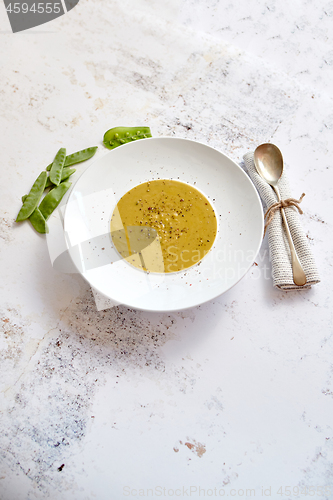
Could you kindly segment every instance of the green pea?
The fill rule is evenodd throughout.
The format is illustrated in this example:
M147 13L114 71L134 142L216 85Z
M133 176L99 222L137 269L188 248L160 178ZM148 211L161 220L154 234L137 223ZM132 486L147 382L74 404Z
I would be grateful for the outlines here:
M52 183L58 186L60 184L62 172L66 157L66 149L61 147L56 155L51 167L50 172L50 179Z
M99 147L90 147L85 149L66 156L64 167L79 163L87 160L91 158L96 152L98 148ZM51 164L46 167L46 171L50 171L52 164Z
M71 182L67 181L61 183L56 187L50 190L45 196L38 207L46 221L52 213L59 204L61 200L71 185Z
M30 222L37 232L44 234L49 232L49 230L46 222L38 207L36 207L36 208L29 218ZM22 202L24 202L27 197L27 195L23 195L25 196L22 196Z
M34 183L29 193L25 199L16 219L17 222L23 220L28 219L33 212L37 206L41 198L44 191L47 180L47 172L43 171L38 177Z
M68 167L63 167L61 179L61 182L69 178L72 174L76 172L76 169ZM50 179L50 176L47 180L45 188L52 187L54 187L54 185Z
M142 139L148 137L152 137L151 132L149 127L116 127L107 131L104 135L103 142L105 146L109 149L113 149L121 145L138 139Z

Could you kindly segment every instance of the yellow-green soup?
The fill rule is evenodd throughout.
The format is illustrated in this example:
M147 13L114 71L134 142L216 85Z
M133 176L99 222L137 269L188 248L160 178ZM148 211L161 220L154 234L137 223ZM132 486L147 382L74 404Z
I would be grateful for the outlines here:
M212 246L217 233L217 222L214 210L206 197L194 187L179 181L163 179L150 181L136 186L127 192L119 201L111 217L111 233L113 244L121 256L134 266L145 271L169 273L179 271L188 268L197 263L205 256Z

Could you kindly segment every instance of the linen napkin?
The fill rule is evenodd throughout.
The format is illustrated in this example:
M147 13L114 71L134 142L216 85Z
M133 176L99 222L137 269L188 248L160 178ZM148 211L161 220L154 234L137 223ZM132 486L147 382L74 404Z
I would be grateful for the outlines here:
M318 283L320 280L316 265L308 241L301 224L299 213L295 207L288 207L284 209L296 251L303 268L308 282L303 286L294 285L293 279L290 250L280 210L276 210L267 230L270 257L272 268L273 285L278 288L285 290L299 290L311 287L311 285ZM248 152L243 157L246 169L251 179L258 191L266 210L272 205L278 201L275 193L272 187L264 180L260 176L257 172L254 163L253 152ZM288 181L284 171L279 181L279 188L282 200L296 196L291 193Z

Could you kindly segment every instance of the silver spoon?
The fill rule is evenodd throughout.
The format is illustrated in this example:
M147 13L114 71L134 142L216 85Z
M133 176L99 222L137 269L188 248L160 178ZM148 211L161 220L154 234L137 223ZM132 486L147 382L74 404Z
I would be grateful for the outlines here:
M273 187L279 202L281 198L278 187L278 182L282 175L283 171L283 160L281 152L275 145L266 143L257 147L254 153L254 161L256 169L260 176L269 184ZM305 285L306 281L306 276L299 260L293 243L284 209L281 207L281 211L289 244L291 253L293 276L293 280L296 285L301 286Z

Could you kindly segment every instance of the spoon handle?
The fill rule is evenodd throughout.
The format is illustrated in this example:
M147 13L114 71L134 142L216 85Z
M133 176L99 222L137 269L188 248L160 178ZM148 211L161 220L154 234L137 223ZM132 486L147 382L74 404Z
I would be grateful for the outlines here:
M296 285L301 286L306 285L306 276L301 264L297 255L291 235L284 209L281 207L281 212L284 223L288 241L291 253L292 266L293 274L293 280ZM281 201L281 197L277 186L272 186L277 195L278 201Z

